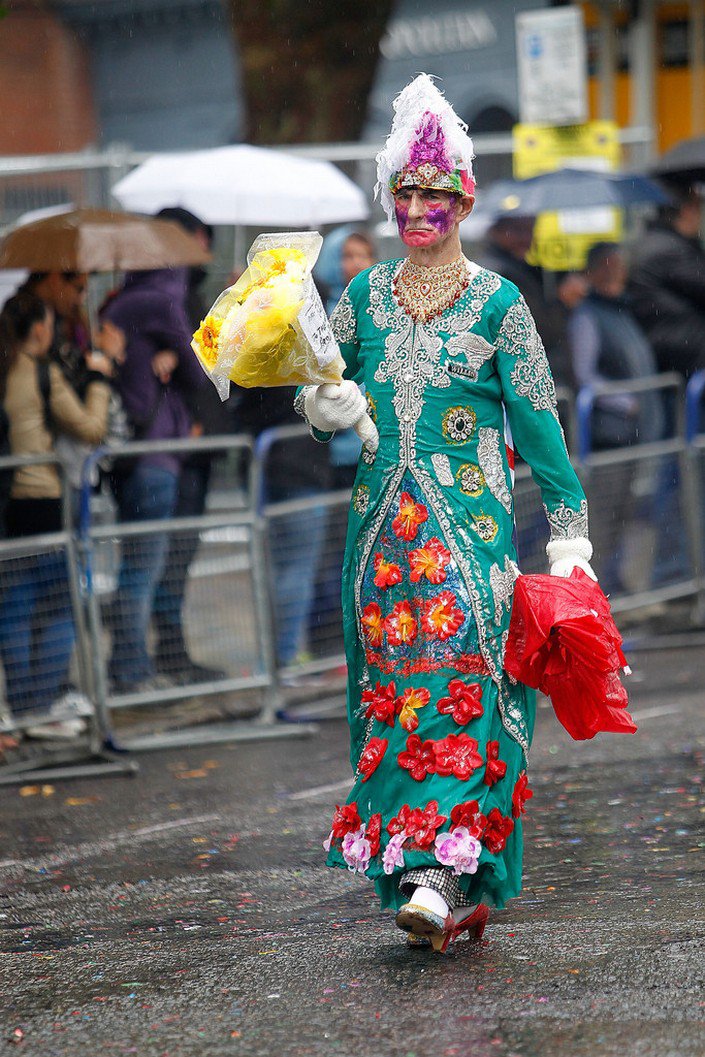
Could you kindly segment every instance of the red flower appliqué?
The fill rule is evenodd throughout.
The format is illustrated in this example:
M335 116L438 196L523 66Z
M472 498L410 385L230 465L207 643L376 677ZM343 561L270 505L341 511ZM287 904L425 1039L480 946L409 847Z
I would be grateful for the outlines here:
M348 832L358 830L362 824L356 803L341 806L337 805L336 806L332 822L332 838L342 839Z
M505 846L507 838L513 830L514 826L514 822L512 818L506 818L502 816L498 808L493 808L490 812L487 819L487 823L482 839L488 851L493 854L497 854L502 851Z
M435 768L435 774L446 777L452 775L461 780L466 781L483 762L477 751L478 745L477 740L462 733L457 735L450 734L447 738L434 742Z
M367 705L365 714L367 718L373 717L377 720L393 727L396 715L396 687L394 682L389 683L385 688L378 681L374 690L368 689L363 692L361 698L362 703Z
M439 713L452 715L456 723L463 725L483 714L483 707L481 703L482 693L482 687L478 684L467 684L460 680L456 679L450 681L448 687L449 697L440 699L437 703L437 709Z
M406 826L411 810L409 805L405 803L400 810L397 816L393 817L387 825L387 829L390 835L400 834L406 830Z
M486 785L491 786L505 776L507 768L507 764L498 758L499 748L499 741L489 741L486 746L487 760L484 781Z
M400 566L395 563L386 561L382 553L376 553L374 560L374 568L376 572L374 579L375 585L384 591L389 587L401 582L403 578Z
M371 816L367 824L365 832L365 836L370 844L370 857L377 855L380 848L381 830L382 816L378 813Z
M418 622L413 616L410 603L406 600L397 603L384 621L384 629L387 634L389 646L399 646L413 643L418 633Z
M435 765L434 742L429 740L422 742L420 737L416 734L412 734L407 740L406 751L399 753L397 759L400 767L409 771L412 778L419 782L423 781L428 773L434 773Z
M515 819L524 813L526 801L533 797L533 791L528 788L528 779L526 773L522 772L517 779L512 796L512 813Z
M377 737L372 737L362 753L357 767L363 776L362 781L366 782L376 770L384 756L388 746L388 740Z
M451 811L451 830L460 826L467 828L471 836L480 839L487 823L487 817L479 811L479 805L477 800L471 800L455 806Z
M383 643L384 633L384 619L382 616L381 609L378 603L372 602L364 608L362 616L362 622L364 633L369 643L373 646L379 646Z
M430 583L436 585L445 581L447 576L445 568L451 560L451 552L446 549L438 538L434 537L423 546L409 552L408 557L411 570L410 575L411 582L418 582L424 575Z
M425 809L416 808L408 814L405 830L413 839L412 846L424 851L433 845L437 831L447 820L447 816L438 815L438 801L429 801Z
M417 504L409 493L403 492L400 497L399 513L392 522L392 528L397 537L410 541L416 538L419 525L428 520L428 509L422 504Z
M423 630L430 636L445 641L456 633L464 621L465 616L462 610L456 606L457 601L453 592L443 591L436 598L423 602L422 623Z
M398 698L397 705L400 725L410 733L416 730L419 722L416 710L427 705L430 699L430 693L425 687L416 688L410 687Z

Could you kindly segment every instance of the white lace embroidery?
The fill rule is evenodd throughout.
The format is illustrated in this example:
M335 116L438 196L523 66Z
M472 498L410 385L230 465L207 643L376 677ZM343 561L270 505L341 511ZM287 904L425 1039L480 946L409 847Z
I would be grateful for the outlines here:
M454 483L454 477L450 465L450 461L447 455L440 453L435 453L431 455L431 461L440 484L446 487L452 487Z
M494 346L480 335L473 332L468 332L451 337L446 346L448 352L452 357L463 355L468 370L463 373L473 381L477 379L480 370L484 363L491 358L494 353Z
M507 512L511 514L512 504L512 497L508 486L501 453L499 431L489 427L482 427L479 431L479 438L477 451L479 464L491 493L501 504Z
M514 583L519 573L518 567L509 557L505 555L504 570L500 569L499 565L495 563L491 566L489 575L491 592L493 597L495 620L497 624L501 623L504 608L510 612L514 588Z
M588 527L588 518L587 501L582 499L578 511L566 506L565 502L561 501L560 505L551 512L544 503L544 509L551 533L551 540L570 539L589 536Z
M525 301L521 296L507 311L500 329L496 344L496 348L516 358L516 363L511 373L511 381L516 393L520 396L528 398L533 408L538 411L548 411L558 420L554 385L543 345Z
M343 293L331 316L330 322L335 339L340 343L348 343L356 341L357 336L356 327L356 321L353 306L347 288Z
M468 302L464 309L444 314L426 323L415 323L388 295L394 272L401 266L395 262L386 262L370 272L370 302L369 311L376 326L390 330L385 343L385 355L374 374L377 382L392 381L394 388L393 404L400 426L400 460L411 467L415 462L416 427L423 408L423 395L427 384L446 389L451 383L449 375L440 362L444 341L440 334L449 334L448 342L467 332L479 319L485 304L500 285L500 277L481 269L474 276L463 299Z

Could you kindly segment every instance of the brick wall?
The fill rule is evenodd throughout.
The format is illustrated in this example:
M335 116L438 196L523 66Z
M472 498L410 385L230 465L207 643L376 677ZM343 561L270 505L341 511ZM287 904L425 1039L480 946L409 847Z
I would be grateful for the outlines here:
M97 132L86 49L81 40L40 2L32 3L25 0L0 21L0 155L49 153L79 150L97 141Z

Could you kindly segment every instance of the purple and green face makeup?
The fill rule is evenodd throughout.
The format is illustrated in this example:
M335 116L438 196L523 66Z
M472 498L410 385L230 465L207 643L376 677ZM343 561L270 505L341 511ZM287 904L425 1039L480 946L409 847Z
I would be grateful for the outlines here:
M400 237L409 247L421 247L428 246L445 238L452 230L456 222L456 198L450 193L416 188L410 189L404 188L395 195L395 212Z

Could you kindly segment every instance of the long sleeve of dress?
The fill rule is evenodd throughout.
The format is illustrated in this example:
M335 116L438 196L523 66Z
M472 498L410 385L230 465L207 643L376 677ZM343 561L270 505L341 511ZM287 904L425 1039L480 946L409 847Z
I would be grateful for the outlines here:
M587 504L583 490L570 462L558 416L553 381L544 348L524 299L520 296L507 310L495 342L495 364L501 382L503 399L516 449L531 468L533 477L540 489L553 540L588 536Z

